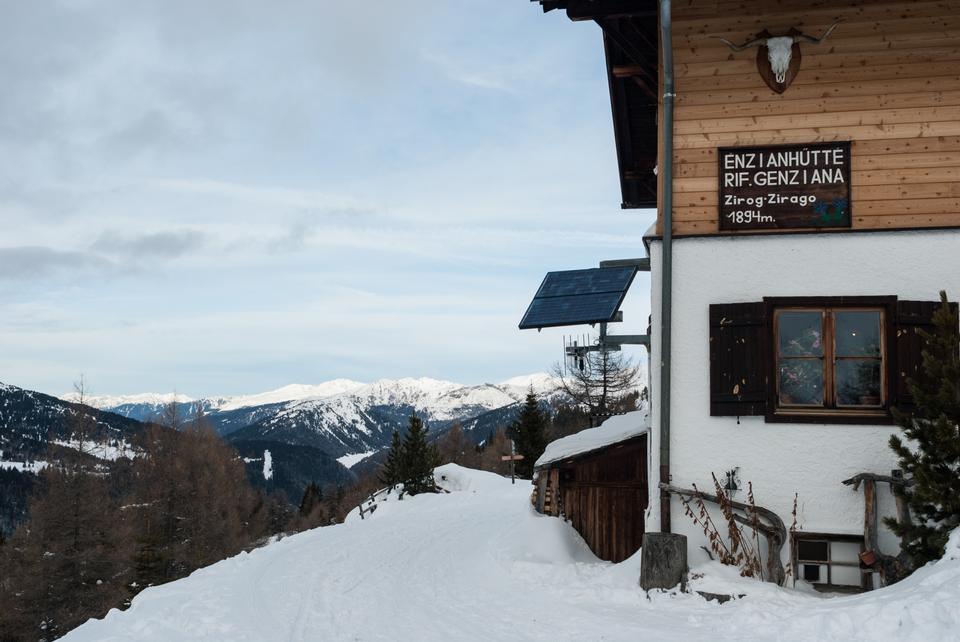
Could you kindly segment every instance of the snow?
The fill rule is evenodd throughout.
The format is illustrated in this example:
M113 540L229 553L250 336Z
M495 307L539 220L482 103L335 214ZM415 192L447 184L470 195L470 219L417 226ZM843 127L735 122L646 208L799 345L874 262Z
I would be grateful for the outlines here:
M428 419L444 421L503 407L523 400L531 385L538 395L549 396L556 394L557 383L555 378L545 372L511 378L500 384L467 385L425 377L417 378L383 379L367 384L347 379L336 379L316 384L292 384L273 390L255 394L197 399L174 393L148 393L119 396L89 396L85 398L88 405L107 410L138 404L160 407L173 401L205 403L208 411L221 412L264 405L285 403L289 404L287 409L312 410L322 405L330 406L339 414L346 406L407 405L415 408ZM346 409L349 421L358 427L364 424L356 412ZM77 394L71 393L61 396L64 400L77 401Z
M359 453L349 454L337 458L337 461L346 468L351 468L358 463L375 453L375 450L371 450Z
M37 473L44 469L49 463L45 461L33 461L29 462L13 461L4 461L0 460L0 470L16 470L22 472L26 472Z
M132 458L137 454L131 445L125 442L121 442L116 446L105 442L72 440L68 441L55 440L51 443L64 447L80 451L102 460L114 461L120 458Z
M945 546L945 552L944 559L954 561L960 561L960 528L957 528L951 533Z
M524 396L532 385L535 393L539 395L548 394L555 391L559 384L559 380L552 375L545 373L535 373L533 374L525 375L514 377L502 382L499 385L506 388L518 388L523 390Z
M352 392L362 388L365 384L347 379L336 379L315 385L295 384L287 385L275 390L261 393L221 398L216 405L218 411L227 411L247 407L308 399L318 399L327 398Z
M137 393L139 394L113 396L105 395L84 395L84 401L86 405L100 409L106 409L126 405L142 405L163 406L173 402L182 403L188 403L195 400L190 397L177 393ZM77 392L71 392L59 396L62 400L73 402L79 402L80 396Z
M602 423L599 427L583 430L574 434L554 441L548 444L544 452L534 465L538 467L560 460L592 451L647 433L649 428L649 415L644 411L636 411L611 417Z
M955 639L960 626L960 530L950 541L955 557L931 564L896 586L856 596L831 597L777 587L738 577L734 570L712 563L694 568L690 588L744 596L720 606L693 593L656 592L647 597L638 586L640 553L617 565L597 560L568 523L535 513L529 506L529 484L512 484L499 476L449 465L436 469L437 480L450 493L383 500L375 513L361 521L354 512L345 524L308 531L202 569L179 581L143 591L125 613L114 609L102 620L91 620L62 639L69 641L170 640L296 641L305 640L477 641L500 640L634 640L646 638L664 641L795 641L848 642L886 640L941 642Z
M368 411L378 406L410 406L430 425L433 421L450 421L475 417L489 411L514 405L525 398L532 380L536 387L554 392L544 394L549 401L557 393L554 385L545 382L552 379L548 374L524 376L512 381L526 385L500 384L483 384L475 386L465 386L457 383L428 378L383 379L331 397L304 399L290 402L260 424L265 432L278 425L303 425L334 435L352 450L374 445L361 440L358 444L353 438L359 435L372 435L379 427ZM350 443L343 441L343 435L350 436Z
M269 480L273 477L272 460L272 456L270 450L264 450L264 454L263 475L265 480Z

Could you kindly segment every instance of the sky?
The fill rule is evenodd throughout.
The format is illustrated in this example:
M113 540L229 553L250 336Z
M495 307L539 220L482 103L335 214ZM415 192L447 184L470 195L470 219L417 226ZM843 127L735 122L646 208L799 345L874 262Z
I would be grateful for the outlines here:
M419 0L149 1L66 0L4 3L0 32L0 313L0 382L55 394L66 393L81 374L93 395L175 391L194 396L241 394L342 377L360 380L423 376L474 384L547 370L562 357L563 335L588 333L590 327L520 332L516 326L546 271L594 267L599 260L645 256L641 237L654 218L652 210L622 210L600 30L592 23L571 23L561 11L543 15L538 4L522 0ZM623 332L643 332L649 310L649 278L639 274L625 304Z

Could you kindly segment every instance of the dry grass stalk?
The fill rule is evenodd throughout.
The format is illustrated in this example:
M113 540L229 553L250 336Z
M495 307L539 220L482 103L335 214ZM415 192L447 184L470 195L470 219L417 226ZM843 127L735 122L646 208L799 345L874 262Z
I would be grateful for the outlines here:
M795 534L799 529L797 520L798 506L798 493L795 493L791 514L792 516L792 522L789 530L791 543L795 541ZM795 564L795 556L791 555L791 561L785 570L784 577L784 582L796 573Z
M727 493L713 474L716 495L726 526L726 538L722 534L708 511L702 495L697 486L692 485L696 493L692 500L679 495L685 512L704 533L711 551L722 564L739 567L741 576L763 579L763 566L760 551L759 533L761 528L760 518L755 504L751 483L749 484L747 516L745 520L736 513ZM742 531L741 523L748 525L753 532L752 537Z

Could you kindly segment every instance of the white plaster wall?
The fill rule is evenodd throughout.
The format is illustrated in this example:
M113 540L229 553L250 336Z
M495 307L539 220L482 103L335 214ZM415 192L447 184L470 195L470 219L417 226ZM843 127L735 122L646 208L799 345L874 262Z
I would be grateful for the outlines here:
M711 471L719 477L727 470L739 466L741 482L752 481L757 503L777 511L789 529L794 492L799 494L798 525L809 532L863 533L863 496L839 482L861 471L887 473L898 465L886 441L897 428L891 426L766 423L762 417L711 417L709 413L709 338L708 305L760 300L765 296L895 295L910 300L936 300L942 288L955 300L960 296L960 230L693 238L676 239L673 248L671 474L674 485L712 488ZM653 399L651 441L651 480L658 476L660 361L660 287L662 244L656 240L650 244L653 323L652 358ZM688 535L692 564L701 558L700 546L707 543L674 498L671 511L672 531ZM879 484L878 493L881 515L893 515L895 505L887 484ZM652 486L649 530L659 529L658 493ZM885 553L898 550L896 537L881 527L880 547Z

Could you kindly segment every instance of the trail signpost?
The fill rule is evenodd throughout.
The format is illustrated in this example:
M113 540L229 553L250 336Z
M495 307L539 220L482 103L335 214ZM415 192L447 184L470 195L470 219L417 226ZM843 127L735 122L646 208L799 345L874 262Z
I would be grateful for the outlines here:
M516 454L513 440L511 440L511 454L501 456L501 461L510 461L511 473L511 483L515 485L515 462L524 459L524 455Z

